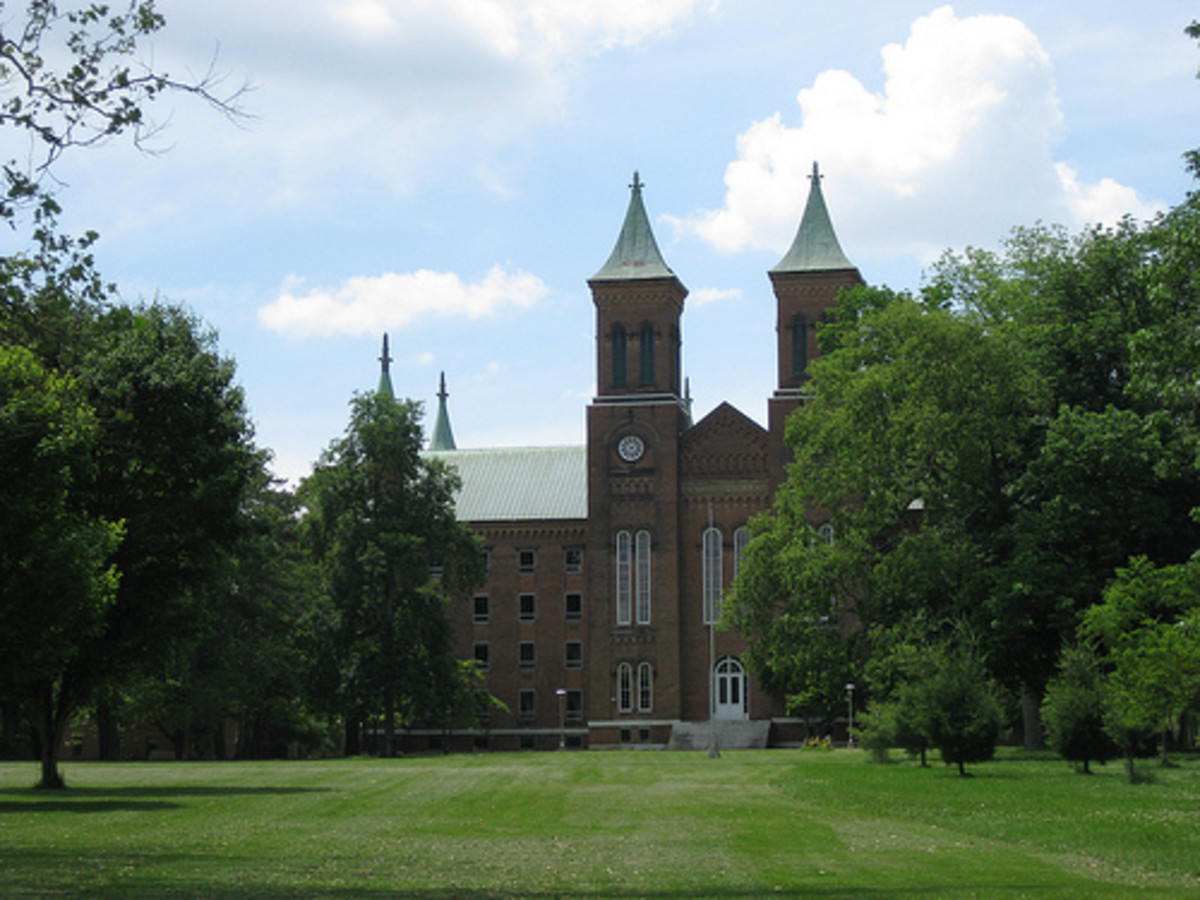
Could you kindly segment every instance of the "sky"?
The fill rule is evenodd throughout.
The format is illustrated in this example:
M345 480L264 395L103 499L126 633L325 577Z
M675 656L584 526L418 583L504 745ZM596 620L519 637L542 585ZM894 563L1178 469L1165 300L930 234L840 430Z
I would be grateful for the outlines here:
M179 78L201 76L214 65L229 93L248 83L242 122L232 123L192 97L166 96L147 111L161 127L147 154L120 140L63 158L55 171L67 229L99 231L96 264L129 303L158 298L186 305L217 332L221 352L235 359L259 445L273 450L275 474L296 483L347 425L349 398L376 385L382 334L390 333L395 391L424 403L431 431L439 373L446 372L451 420L459 448L580 444L595 384L594 311L586 281L608 259L622 222L635 169L661 251L689 292L683 318L684 363L699 418L725 400L762 423L774 384L774 301L766 271L786 252L799 222L814 160L841 247L869 283L916 290L926 267L947 249L997 248L1012 226L1060 222L1072 231L1128 215L1144 220L1181 201L1194 184L1180 163L1183 151L1200 145L1200 49L1182 31L1198 12L1183 0L935 3L881 0L291 0L158 0L168 25L143 47L143 59ZM5 159L24 151L0 135Z

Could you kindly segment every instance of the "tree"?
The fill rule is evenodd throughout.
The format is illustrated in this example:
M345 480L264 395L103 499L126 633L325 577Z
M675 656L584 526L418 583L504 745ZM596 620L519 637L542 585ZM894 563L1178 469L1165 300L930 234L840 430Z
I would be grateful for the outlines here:
M1090 761L1106 762L1117 749L1105 728L1105 688L1100 663L1092 649L1084 644L1065 647L1060 659L1058 672L1048 685L1041 712L1049 745L1066 760L1080 764L1084 773L1090 773Z
M1005 718L996 687L982 661L967 641L961 640L936 648L929 675L921 680L907 683L902 694L901 708L909 707L917 730L939 751L944 762L957 765L961 777L966 775L965 764L990 760L994 755Z
M446 596L466 593L482 579L484 559L479 539L453 517L453 494L458 481L440 461L422 457L419 407L382 393L354 397L346 434L331 444L299 491L307 512L305 523L329 599L329 648L337 678L337 699L348 725L369 715L383 715L384 755L394 755L396 718L412 723L452 705L437 690L456 678L450 653L452 634L445 610Z
M72 676L82 648L102 632L116 593L118 577L109 560L121 537L120 523L106 520L81 507L72 488L88 474L97 427L95 417L72 381L45 370L32 352L24 348L0 346L0 470L5 473L0 485L0 693L5 700L27 699L34 712L44 787L62 787L55 756L70 711L82 700Z
M1057 227L1016 228L1001 254L975 250L944 256L917 297L864 287L842 294L830 320L817 329L823 355L809 367L808 398L788 422L787 441L796 457L771 513L759 520L731 602L731 614L748 638L760 668L819 674L826 648L787 639L775 619L809 621L832 596L851 659L860 666L872 651L855 629L895 625L916 614L938 623L965 617L982 637L991 672L1024 700L1026 741L1037 741L1037 708L1064 642L1073 639L1081 614L1097 602L1117 567L1142 554L1160 566L1181 563L1200 545L1200 530L1189 512L1200 505L1200 424L1197 420L1200 317L1200 201L1195 196L1152 223L1088 229L1073 238ZM814 524L830 521L838 537L837 553L825 552L810 539ZM805 681L787 687L795 695L818 686Z
M1130 779L1134 779L1133 757L1149 734L1159 733L1162 763L1167 764L1169 739L1184 713L1200 700L1200 560L1179 565L1156 567L1146 558L1136 558L1118 572L1115 580L1105 591L1104 602L1088 610L1079 628L1082 638L1096 642L1103 651L1109 672L1105 700L1105 726L1126 757Z
M829 649L817 641L798 641L782 628L811 627L823 616L832 616L839 626L830 637L854 641L857 626L896 626L918 611L936 623L978 611L990 588L990 562L998 551L984 542L1011 519L1010 483L1031 422L1029 375L1012 349L981 325L928 302L884 290L860 288L842 295L834 322L820 331L824 354L811 367L812 396L789 420L786 439L795 456L772 512L756 521L752 540L728 607L732 621L750 639L751 659L765 683L785 670L803 676L788 683L788 692L799 695L817 685L804 673L828 672ZM829 521L838 539L831 545L816 539L814 523ZM865 648L848 651L858 663Z
M64 591L62 617L70 623L72 603L87 611L89 626L73 636L54 619L39 618L41 612L55 609L22 595L18 585L6 591L5 600L24 640L7 656L14 670L27 670L50 649L53 661L28 698L59 734L73 712L104 688L163 658L171 639L188 634L198 620L203 588L220 571L241 531L243 499L253 476L265 460L251 445L251 431L231 362L217 355L214 337L179 309L158 306L135 310L120 307L94 318L73 368L79 383L89 386L78 394L92 418L91 438L69 472L69 485L41 471L14 485L13 491L31 506L29 515L51 512L52 504L37 495L46 491L93 523L120 523L121 542L99 540L78 558L114 574L101 606L87 593ZM44 786L57 786L57 738L43 748ZM71 567L45 559L38 568L42 578L56 578ZM44 532L40 541L50 548L58 541L79 541L68 527L58 537ZM62 517L45 519L51 531Z

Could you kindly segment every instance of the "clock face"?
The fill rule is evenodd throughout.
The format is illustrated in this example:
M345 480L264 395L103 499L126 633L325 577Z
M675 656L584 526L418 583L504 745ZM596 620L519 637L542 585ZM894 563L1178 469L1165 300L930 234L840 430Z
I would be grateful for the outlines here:
M642 439L634 435L627 435L621 439L618 445L618 453L621 459L630 463L635 462L642 457L645 448Z

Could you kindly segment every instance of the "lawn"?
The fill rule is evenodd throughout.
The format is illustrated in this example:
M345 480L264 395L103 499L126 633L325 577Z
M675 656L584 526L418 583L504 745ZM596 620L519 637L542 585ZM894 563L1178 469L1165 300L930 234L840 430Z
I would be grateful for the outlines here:
M700 753L584 752L254 763L67 764L69 791L33 792L34 764L0 763L0 897L225 898L345 898L399 896L445 898L1041 897L1200 896L1200 761L1191 758L1168 770L1146 763L1153 780L1130 786L1116 764L1087 777L1048 757L1012 753L964 778L940 765L924 770L909 762L874 766L858 751L735 751L713 760Z

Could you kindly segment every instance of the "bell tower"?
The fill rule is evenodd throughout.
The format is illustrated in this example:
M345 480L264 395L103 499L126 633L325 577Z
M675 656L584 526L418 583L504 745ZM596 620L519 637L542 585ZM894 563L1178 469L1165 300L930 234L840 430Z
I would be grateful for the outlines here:
M833 228L823 195L818 165L814 161L808 200L797 232L789 251L769 273L777 303L777 387L768 404L772 480L781 483L790 453L783 444L786 417L803 402L808 365L819 353L816 337L816 326L834 305L840 292L864 283L858 270L843 253Z
M589 666L588 719L622 730L637 728L637 721L679 717L679 438L688 425L687 404L682 394L680 322L687 290L661 257L642 200L643 184L635 171L624 222L607 263L588 281L596 311L596 396L587 409Z

